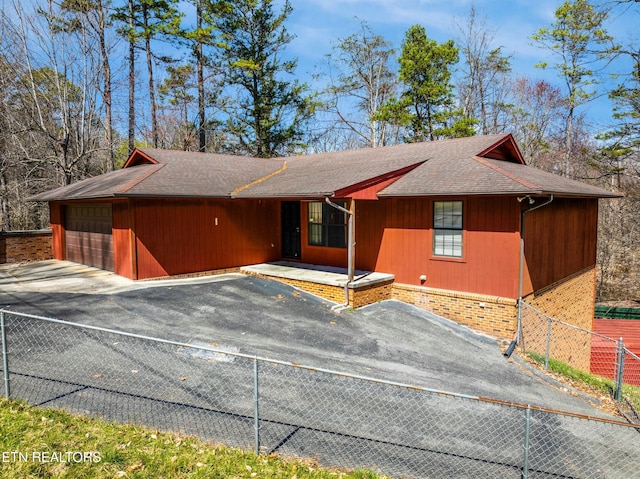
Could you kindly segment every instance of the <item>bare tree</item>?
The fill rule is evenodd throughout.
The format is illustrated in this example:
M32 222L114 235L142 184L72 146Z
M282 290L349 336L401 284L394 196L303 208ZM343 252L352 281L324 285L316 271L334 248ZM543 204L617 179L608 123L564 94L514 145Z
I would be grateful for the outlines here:
M115 170L114 153L114 133L113 110L112 79L112 71L110 57L110 53L113 47L113 41L109 38L110 16L109 8L111 2L107 0L63 0L61 4L62 10L72 17L66 20L67 28L83 29L88 34L94 35L98 46L101 63L102 85L101 99L105 110L105 139L108 146L108 155L107 170Z
M330 129L343 128L348 130L360 139L361 145L373 147L388 144L392 138L388 122L378 120L374 117L380 108L392 95L397 85L396 75L391 68L391 62L396 50L381 36L375 35L364 21L359 32L339 40L327 58L326 71L320 75L328 79L329 86L324 93L328 110L335 119L336 125Z
M75 179L85 177L91 173L92 163L106 148L99 140L103 132L100 127L102 121L97 106L99 102L99 60L94 54L95 46L86 29L66 29L59 8L51 1L35 5L38 11L30 13L23 11L18 3L14 3L15 23L7 30L6 41L12 43L8 49L8 64L13 67L16 80L12 94L12 138L24 161L47 168L52 166L60 184L69 184Z
M545 158L549 160L557 157L556 153L561 146L557 144L557 139L561 136L564 125L560 120L565 108L564 98L560 90L547 82L542 80L535 81L526 77L521 77L513 82L510 92L508 116L509 130L516 139L526 162L531 165L541 167L551 171L557 170L560 166L556 164L545 164Z
M507 126L506 114L508 107L507 99L511 82L510 78L511 68L510 64L511 56L503 54L503 46L494 46L494 34L488 27L484 18L480 17L474 5L472 5L466 23L457 25L461 36L457 44L464 59L461 78L458 87L458 96L465 116L477 119L481 134L503 133Z

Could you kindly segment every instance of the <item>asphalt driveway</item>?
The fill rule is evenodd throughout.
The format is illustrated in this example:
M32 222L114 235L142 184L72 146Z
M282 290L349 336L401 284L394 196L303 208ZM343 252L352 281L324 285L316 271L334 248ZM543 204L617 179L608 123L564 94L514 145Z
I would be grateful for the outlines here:
M229 275L180 280L134 282L106 272L68 262L51 261L21 265L0 265L0 306L20 312L57 318L181 342L214 345L222 349L442 390L597 416L607 416L592 406L597 400L563 389L534 373L517 360L504 358L496 341L430 313L397 301L386 301L353 311L332 312L332 303L275 281L237 275Z
M94 329L6 313L5 318L11 396L35 404L197 436L266 453L311 457L328 466L376 469L395 477L521 477L526 469L541 477L631 477L640 444L634 429L561 414L467 397L478 396L604 417L585 397L575 396L538 377L516 361L505 360L496 342L446 320L396 301L387 301L354 311L333 312L330 303L277 282L238 275L170 281L132 282L101 271L61 262L51 262L21 266L0 266L0 304L6 310L52 317L103 328ZM255 358L264 357L429 388L405 387ZM247 357L202 350L199 345L210 345L221 351L244 353ZM197 346L150 340L149 336ZM148 338L110 331L137 333ZM433 391L456 392L456 396Z

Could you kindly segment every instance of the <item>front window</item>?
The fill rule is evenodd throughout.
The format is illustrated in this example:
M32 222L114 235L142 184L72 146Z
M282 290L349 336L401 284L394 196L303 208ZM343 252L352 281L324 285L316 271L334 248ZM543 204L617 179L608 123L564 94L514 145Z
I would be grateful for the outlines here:
M458 257L462 257L463 201L435 201L434 206L433 233L433 253L435 256Z
M346 248L347 219L345 213L323 202L310 202L308 205L308 244L315 246L324 246L331 247ZM346 202L337 202L336 204L346 208Z

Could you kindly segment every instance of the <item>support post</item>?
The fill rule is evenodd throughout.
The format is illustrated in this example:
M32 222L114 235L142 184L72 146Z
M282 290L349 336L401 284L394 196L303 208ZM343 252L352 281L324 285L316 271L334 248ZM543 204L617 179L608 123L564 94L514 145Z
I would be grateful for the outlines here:
M10 398L10 382L9 375L8 354L8 350L6 337L5 318L5 314L4 310L0 310L0 332L2 344L3 368L4 383L5 389L5 396L8 401Z
M525 430L524 441L523 462L523 466L521 478L526 479L529 477L529 459L530 437L531 408L532 407L527 406L525 417Z
M617 361L616 384L616 390L614 394L614 399L620 402L622 398L622 391L624 371L625 347L624 348L623 338L621 337L618 342Z
M550 349L551 335L551 329L552 325L551 321L552 321L550 317L548 317L547 320L547 335L546 340L545 361L545 370L548 370L549 364Z
M254 357L254 451L256 456L259 455L260 449L260 440L259 431L260 427L259 422L259 391L258 368L258 361L257 357Z

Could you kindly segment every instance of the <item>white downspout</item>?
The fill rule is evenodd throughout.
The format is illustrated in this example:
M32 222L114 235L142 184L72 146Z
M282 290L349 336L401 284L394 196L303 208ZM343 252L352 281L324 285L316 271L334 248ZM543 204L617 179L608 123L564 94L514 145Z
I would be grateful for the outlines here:
M354 264L355 241L354 240L354 217L353 212L341 206L330 201L329 197L325 197L325 202L334 208L348 215L347 231L348 263L348 279L344 286L345 296L345 301L344 306L349 306L349 285L353 280L355 275ZM351 200L351 204L353 205L353 200Z

